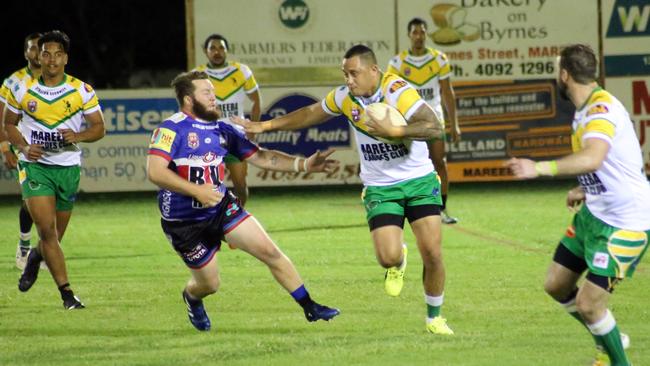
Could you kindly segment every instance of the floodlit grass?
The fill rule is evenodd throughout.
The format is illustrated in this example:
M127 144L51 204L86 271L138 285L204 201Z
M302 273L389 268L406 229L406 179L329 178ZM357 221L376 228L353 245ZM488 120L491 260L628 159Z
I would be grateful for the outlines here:
M200 334L189 324L180 294L189 274L162 234L154 194L81 195L63 244L72 285L88 308L80 311L65 311L49 273L41 272L38 282L27 294L17 291L18 270L14 266L19 198L3 196L0 202L0 304L0 365L299 365L589 365L594 353L592 340L583 327L563 312L542 290L543 278L555 247L571 217L564 206L564 195L574 182L551 182L453 185L449 211L460 219L459 225L444 227L443 239L447 272L444 313L457 335L446 338L425 333L424 325L425 310L421 284L421 263L409 229L405 236L411 248L405 288L398 299L383 294L383 271L376 263L357 187L298 188L254 190L248 207L297 267L314 299L341 309L342 314L332 322L307 323L298 305L275 283L265 266L240 251L225 249L218 254L222 278L221 291L205 300L214 330ZM626 281L616 290L611 307L623 331L631 335L632 345L629 354L636 365L650 364L650 264L646 257L632 280Z

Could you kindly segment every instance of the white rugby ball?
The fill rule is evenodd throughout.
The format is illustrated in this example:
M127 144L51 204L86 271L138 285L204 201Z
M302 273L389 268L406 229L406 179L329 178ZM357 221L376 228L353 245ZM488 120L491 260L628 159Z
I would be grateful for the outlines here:
M394 107L385 103L372 103L365 108L366 118L369 118L371 114L375 120L382 120L386 118L386 115L388 115L389 120L393 126L406 126L407 122L401 113ZM394 139L382 137L372 136L384 142L395 144L401 143L403 141L400 139Z

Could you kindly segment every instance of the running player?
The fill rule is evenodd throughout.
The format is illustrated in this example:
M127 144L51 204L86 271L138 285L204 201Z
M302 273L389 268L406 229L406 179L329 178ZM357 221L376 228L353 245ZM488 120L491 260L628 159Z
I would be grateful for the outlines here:
M420 95L433 109L444 127L444 116L445 114L451 123L451 141L456 142L460 141L461 133L456 113L455 95L450 81L451 69L446 55L440 51L425 46L427 26L426 22L419 18L414 18L408 23L407 30L411 44L410 49L401 52L389 61L387 72L395 73L407 81L417 90ZM434 138L428 141L429 154L435 169L441 180L441 190L442 204L441 221L446 224L457 224L457 218L448 215L446 209L449 186L445 145L446 137L444 133L440 138ZM443 106L446 113L443 115Z
M565 307L567 312L588 328L601 352L607 355L613 366L631 365L624 350L630 339L621 334L612 313L608 308L609 299L616 285L627 277L631 277L647 248L650 229L650 186L644 174L641 149L630 117L621 102L608 92L599 87L596 81L598 64L594 51L587 45L575 44L561 50L559 62L558 88L561 96L569 99L577 107L572 124L572 143L573 153L558 160L537 162L526 159L510 159L508 164L518 178L528 179L540 176L577 175L579 186L569 191L566 202L568 207L578 211L558 246L546 278L545 291ZM604 365L608 360L598 355L594 365ZM578 287L577 283L583 272L587 272L585 281Z
M25 78L13 88L8 96L4 117L4 125L11 144L19 151L19 178L23 195L39 234L39 245L30 250L25 267L19 281L19 290L24 292L29 290L37 279L40 262L44 259L59 290L65 309L79 309L85 306L74 294L69 284L64 256L60 244L70 219L79 184L81 152L77 144L81 142L95 142L105 135L104 120L97 97L91 86L76 78L65 73L70 43L68 36L61 31L52 31L43 35L38 42L42 75L38 78ZM81 125L85 121L88 127L82 130Z
M251 115L252 120L259 120L261 113L261 101L258 85L252 72L247 65L227 60L228 50L228 40L220 34L212 34L205 39L203 46L203 50L208 60L207 64L195 68L196 71L203 71L207 73L214 87L217 103L221 111L222 118L227 119L232 116L244 117L244 103L247 98L252 102ZM234 155L228 155L225 162L233 184L233 191L244 206L249 196L246 178L247 174L247 166L246 162L238 160Z
M184 300L187 305L189 319L196 329L207 332L212 326L202 302L203 298L217 291L220 283L216 253L220 248L221 240L254 256L267 266L276 280L301 306L308 321L328 320L339 314L339 310L320 305L312 300L293 264L274 243L259 224L241 205L239 201L223 184L223 161L227 154L232 154L242 161L246 160L259 167L278 171L311 172L331 171L339 162L327 158L334 150L323 153L318 152L307 158L301 158L270 150L261 149L230 125L217 120L220 115L212 85L206 72L194 71L178 75L172 82L181 111L167 119L154 132L151 140L147 168L149 180L161 188L158 194L162 228L171 244L190 270L191 276L182 294Z
M248 132L257 133L274 129L298 129L324 122L334 116L344 114L354 128L361 164L360 177L365 187L363 198L372 239L379 264L386 269L384 288L390 296L398 296L402 290L406 261L406 247L403 243L404 218L408 219L423 261L423 276L424 296L427 307L426 329L432 333L449 335L453 333L440 313L443 300L445 273L441 250L440 184L428 154L426 140L441 136L443 132L442 126L433 110L406 81L392 73L383 73L377 65L374 52L366 46L356 44L345 53L342 66L346 84L331 91L322 101L269 121L259 123L236 119ZM395 126L385 117L381 120L373 119L372 114L365 124L365 109L369 104L382 102L395 107L407 121L407 126ZM395 144L385 143L373 136L413 140Z
M40 33L33 33L24 38L24 56L27 62L27 66L13 73L5 80L0 88L0 126L2 126L3 113L8 94L13 86L26 77L31 78L38 78L41 72L38 57L38 39L43 35ZM20 237L16 252L16 265L20 270L24 269L26 263L27 255L30 249L31 231L33 222L24 201L23 200L19 214ZM7 169L17 169L17 157L16 152L11 146L4 131L4 128L0 127L0 150L2 154L3 161Z

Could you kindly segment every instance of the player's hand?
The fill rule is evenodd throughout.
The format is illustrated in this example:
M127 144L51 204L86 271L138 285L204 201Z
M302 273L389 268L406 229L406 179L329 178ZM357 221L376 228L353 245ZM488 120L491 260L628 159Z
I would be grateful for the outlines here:
M44 153L43 147L40 145L33 144L31 145L27 145L22 148L21 151L29 161L36 161L40 159Z
M81 141L79 140L79 136L76 132L71 129L58 129L58 131L63 137L65 142L69 144L73 144Z
M453 124L450 130L451 134L451 142L456 143L458 143L461 139L461 132L460 128L457 123Z
M584 201L586 197L584 190L580 187L576 187L568 191L566 201L567 208L572 212L576 212L579 210L580 206Z
M371 109L366 112L368 118L365 123L367 128L367 132L373 135L381 137L404 137L404 126L394 126L390 120L390 114L386 113L383 119L379 119L375 113Z
M223 198L224 194L218 191L218 187L214 185L210 184L203 184L201 185L197 185L195 191L194 198L198 201L205 207L213 207L219 204Z
M11 151L9 150L4 152L3 152L2 156L3 162L6 168L9 169L15 169L17 166L17 158L15 154Z
M510 168L515 176L519 179L530 179L538 177L539 175L535 167L535 162L529 159L523 159L513 158L504 163L504 165Z
M248 134L252 133L253 134L261 133L271 129L271 125L270 121L258 122L250 121L252 120L242 118L238 116L230 116L231 121L238 125L243 127L246 133Z
M330 148L324 152L318 151L309 157L307 159L306 164L307 172L324 172L329 173L333 171L338 166L340 162L337 160L327 158L334 153L335 149Z

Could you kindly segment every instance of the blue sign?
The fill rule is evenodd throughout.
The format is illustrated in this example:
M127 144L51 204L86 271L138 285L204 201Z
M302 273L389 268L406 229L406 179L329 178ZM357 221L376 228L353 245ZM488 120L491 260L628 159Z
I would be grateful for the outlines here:
M279 150L291 154L300 154L304 156L308 156L319 150L323 151L331 147L346 147L350 146L350 129L347 120L344 116L338 116L330 119L320 124L300 130L290 131L274 131L262 133L256 136L256 142L268 149ZM262 115L262 120L269 120L289 113L303 107L319 102L312 97L300 94L291 94L281 98L269 107L266 113Z
M616 37L643 36L650 36L650 5L647 0L616 0L610 20L606 36L609 38Z
M149 134L163 121L178 111L178 104L174 98L161 98L139 99L100 99L100 105L101 105L105 120L106 129L109 134Z

